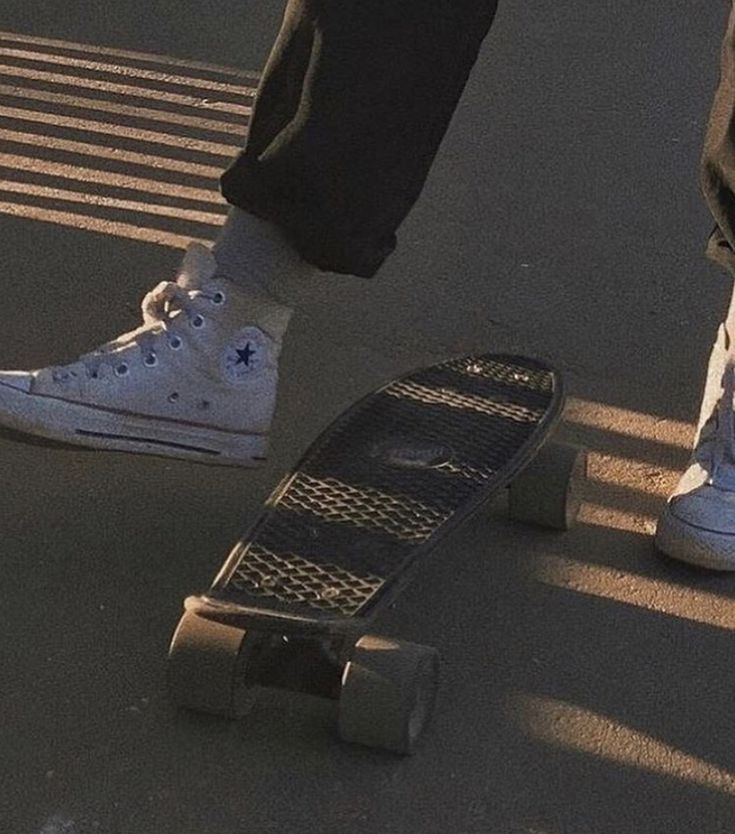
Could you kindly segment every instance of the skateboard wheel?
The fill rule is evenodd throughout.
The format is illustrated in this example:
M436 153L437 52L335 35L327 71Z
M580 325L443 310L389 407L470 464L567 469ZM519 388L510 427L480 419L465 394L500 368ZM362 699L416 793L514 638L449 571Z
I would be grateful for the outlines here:
M339 706L339 733L343 740L403 754L410 754L431 717L438 681L438 654L435 649L415 644L365 635L356 644L351 657L344 670Z
M177 705L185 708L234 718L247 711L244 704L236 704L237 684L241 667L241 651L247 636L244 630L211 621L187 611L182 617L173 636L168 657L167 682L170 699Z
M529 465L522 470L509 486L509 517L515 520L559 530L569 530L577 519L581 503L579 488L587 473L587 451L573 445L551 442L542 447Z

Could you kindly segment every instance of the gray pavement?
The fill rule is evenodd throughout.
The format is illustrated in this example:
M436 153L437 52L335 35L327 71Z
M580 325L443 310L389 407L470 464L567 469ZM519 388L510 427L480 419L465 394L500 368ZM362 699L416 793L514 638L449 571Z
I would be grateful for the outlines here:
M688 570L655 556L650 536L655 518L688 454L706 357L730 288L701 254L710 223L697 192L697 160L714 84L727 4L611 2L505 0L420 202L401 230L401 248L373 283L326 277L322 295L303 298L287 344L273 455L265 469L252 474L153 459L50 448L0 436L0 663L0 832L6 834L190 834L372 832L444 834L711 834L735 830L735 673L732 662L735 578ZM265 699L239 724L175 713L163 690L166 648L184 596L206 585L230 545L300 450L347 403L401 369L473 349L516 350L548 358L566 371L571 397L565 433L593 451L582 523L569 535L548 534L510 524L499 512L468 523L444 545L411 588L378 624L380 631L440 647L444 683L433 725L416 756L403 760L338 743L332 705L280 695ZM237 146L245 116L218 102L247 103L243 91L212 87L212 81L246 88L261 67L280 20L281 2L124 2L110 5L6 0L0 12L0 367L34 367L79 353L136 323L138 299L154 282L171 276L187 237L213 238L224 211L215 174ZM240 69L240 76L193 66L192 61ZM135 85L139 91L123 97L113 84Z

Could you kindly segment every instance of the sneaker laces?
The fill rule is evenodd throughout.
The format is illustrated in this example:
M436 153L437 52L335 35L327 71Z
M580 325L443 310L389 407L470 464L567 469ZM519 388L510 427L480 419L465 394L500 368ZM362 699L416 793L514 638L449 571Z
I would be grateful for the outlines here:
M101 378L103 369L124 368L127 373L127 364L117 362L115 354L133 344L137 345L144 362L150 366L156 364L156 348L162 334L168 334L170 347L178 348L184 343L173 324L183 316L190 324L203 319L198 310L197 300L203 297L219 304L218 294L210 295L201 290L187 290L171 280L160 283L144 296L141 305L143 324L138 328L101 345L92 351L82 355L72 364L52 368L52 380L63 383L79 377L78 368L89 379Z

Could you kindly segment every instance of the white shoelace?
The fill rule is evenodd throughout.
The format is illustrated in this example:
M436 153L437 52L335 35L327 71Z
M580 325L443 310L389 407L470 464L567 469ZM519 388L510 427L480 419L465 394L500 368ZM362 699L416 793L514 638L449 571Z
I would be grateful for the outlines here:
M157 349L163 335L167 336L169 348L179 350L184 343L179 323L184 319L192 328L199 329L204 326L205 319L197 300L206 299L217 306L225 302L225 295L218 291L210 295L201 290L186 290L173 281L160 283L144 297L141 306L143 321L142 326L98 347L94 350L79 357L77 361L69 365L56 367L52 371L53 380L62 384L78 378L80 370L89 379L96 379L104 376L104 371L110 370L117 375L126 375L129 370L128 362L115 356L116 350L131 344L137 344L143 362L148 368L157 365Z

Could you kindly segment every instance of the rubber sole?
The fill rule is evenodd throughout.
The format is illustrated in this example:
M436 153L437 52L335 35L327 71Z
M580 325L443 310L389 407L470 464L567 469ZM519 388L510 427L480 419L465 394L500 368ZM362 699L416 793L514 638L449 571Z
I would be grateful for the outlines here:
M0 383L0 425L27 434L61 442L95 449L154 455L196 461L209 464L248 467L260 466L266 458L268 447L268 436L225 431L204 426L111 411L55 398L30 394Z
M666 556L697 566L720 571L735 571L735 537L702 529L686 523L672 513L668 504L658 521L655 539L655 547Z

